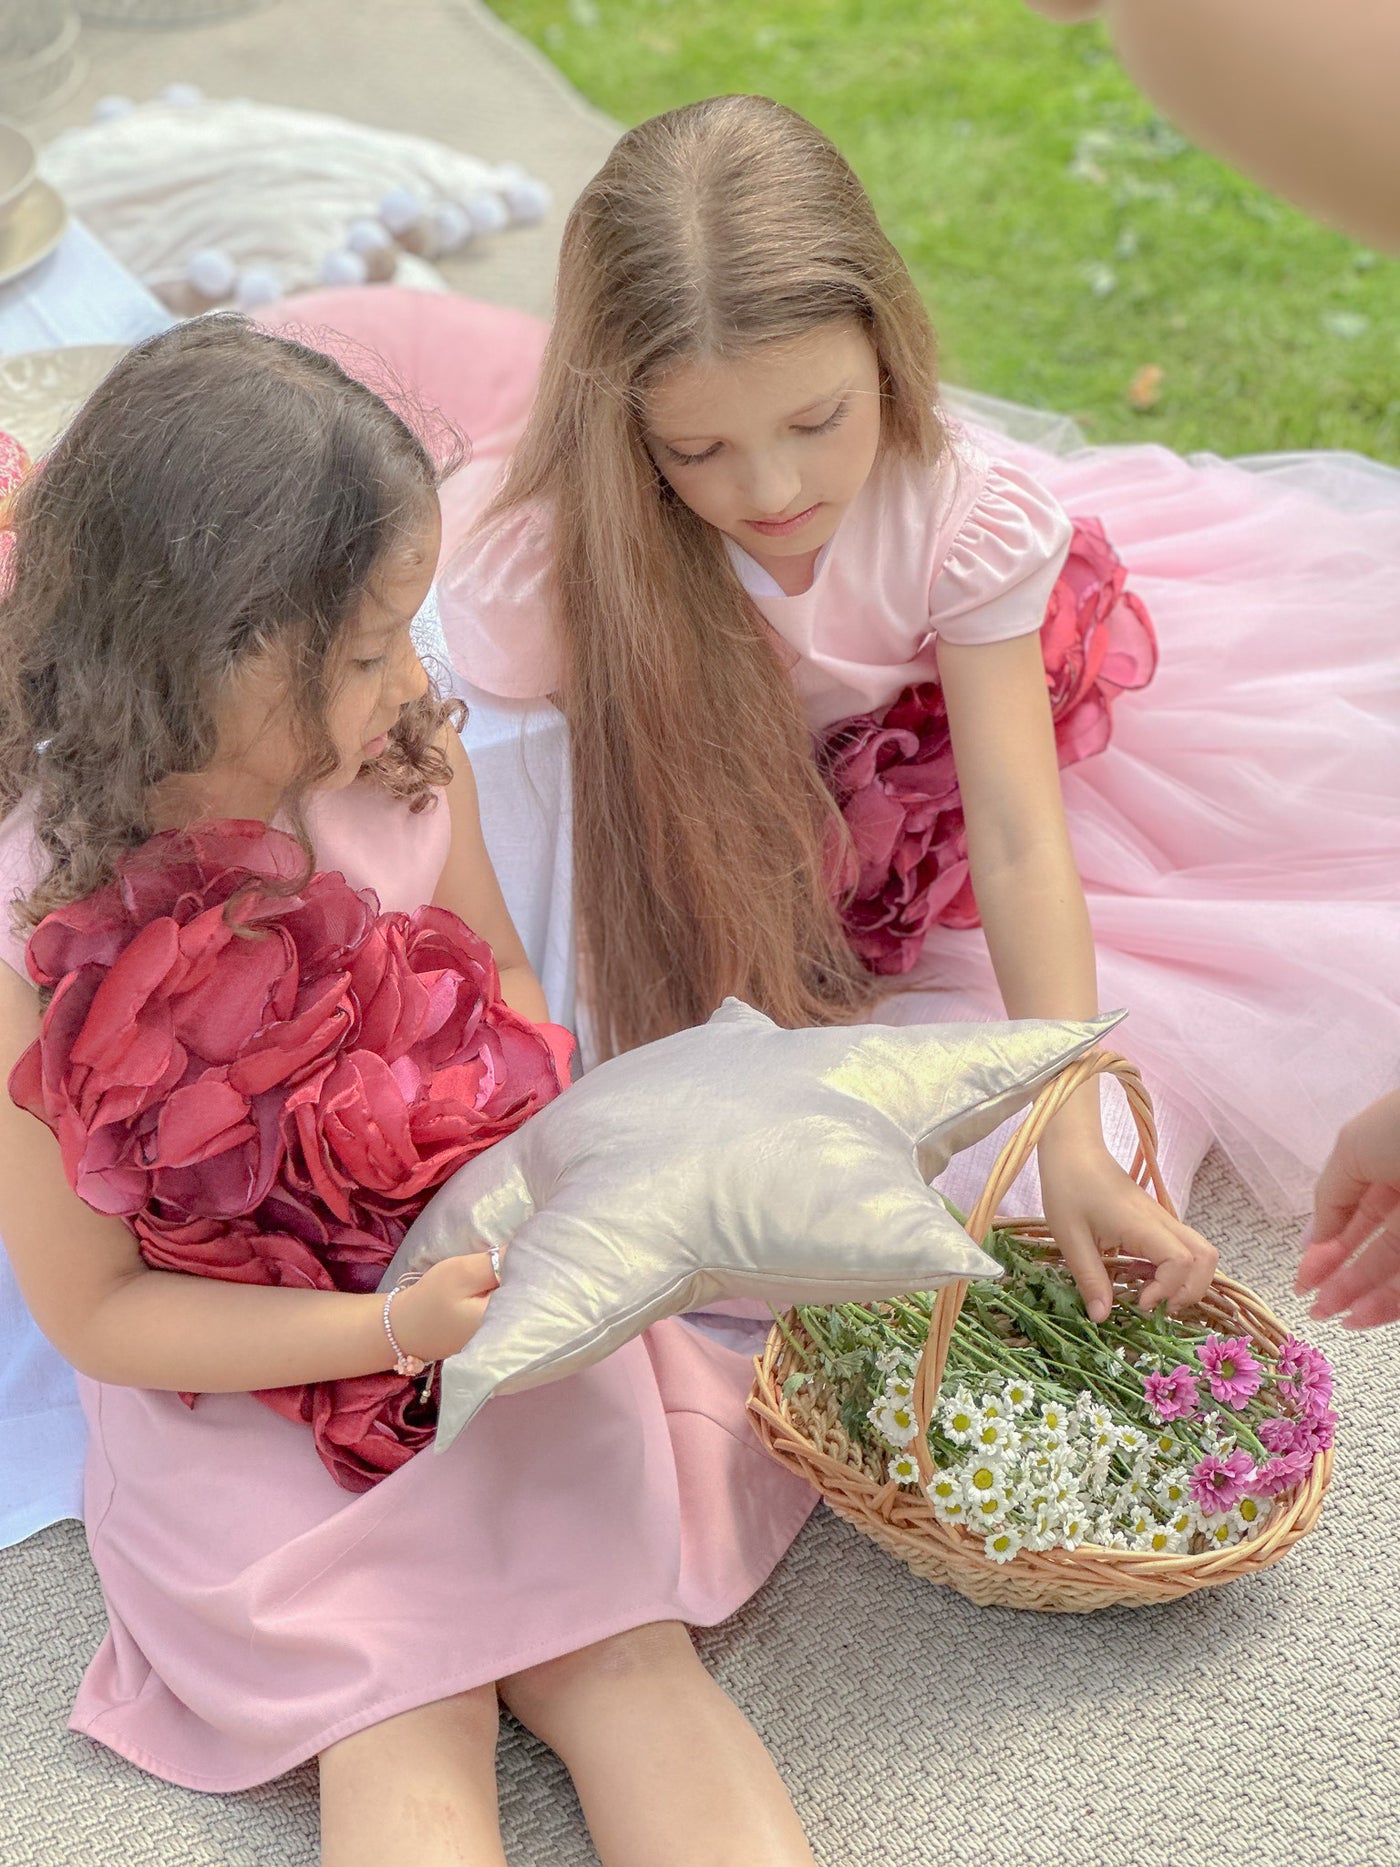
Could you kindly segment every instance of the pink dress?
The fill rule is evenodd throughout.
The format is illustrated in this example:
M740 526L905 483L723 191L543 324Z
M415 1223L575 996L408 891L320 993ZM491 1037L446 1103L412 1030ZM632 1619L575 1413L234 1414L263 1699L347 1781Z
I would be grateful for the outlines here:
M1061 774L1072 835L1093 922L1103 1006L1130 1011L1122 1042L1178 1124L1219 1140L1258 1195L1277 1209L1302 1210L1342 1118L1400 1080L1400 481L1336 463L1350 503L1332 499L1324 470L1251 472L1215 459L1187 461L1157 447L1087 449L1066 458L963 430L942 469L878 468L820 557L810 591L789 597L735 545L730 557L785 655L814 730L884 705L909 683L936 679L935 641L991 642L1038 629L1070 535L1065 513L1100 519L1158 629L1161 667L1150 685L1115 702L1111 747ZM491 693L520 699L554 692L560 676L549 598L549 516L531 512L467 539L440 579L441 618L460 678ZM999 1015L1000 1002L982 932L934 929L916 978L930 990L891 1000L884 1014L901 1022L951 1016L949 994L972 1015Z
M190 1411L173 1394L79 1382L90 1431L83 1515L111 1626L80 1687L71 1725L157 1775L197 1790L236 1791L279 1775L344 1737L401 1711L472 1688L642 1624L669 1619L710 1626L728 1616L761 1585L812 1509L814 1495L762 1453L745 1416L751 1360L675 1319L570 1380L493 1402L444 1455L425 1451L364 1495L339 1489L316 1456L311 1434L245 1395L203 1396ZM447 811L412 816L381 794L359 786L326 799L313 820L322 864L377 890L385 908L410 909L431 899L446 855ZM0 891L7 902L33 875L29 828L21 811L0 826ZM22 945L7 933L0 957L23 972Z

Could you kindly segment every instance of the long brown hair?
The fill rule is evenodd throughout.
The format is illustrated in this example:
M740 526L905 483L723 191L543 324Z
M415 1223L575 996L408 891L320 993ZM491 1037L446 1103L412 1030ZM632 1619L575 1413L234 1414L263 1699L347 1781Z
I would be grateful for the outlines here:
M289 647L300 769L283 803L310 870L314 858L303 814L306 796L340 761L326 723L345 635L382 562L436 486L433 462L404 420L327 356L223 314L188 322L138 345L116 365L12 503L15 546L11 587L0 598L0 815L30 797L47 870L15 916L25 924L104 885L122 854L150 837L153 791L168 776L204 771L215 753L218 689L242 660L283 637ZM403 711L372 776L418 809L451 774L437 743L444 721L461 710L431 694Z
M522 506L543 504L552 527L555 592L574 775L576 898L590 1010L605 1055L702 1021L726 993L738 993L787 1025L840 1021L866 1010L882 992L849 951L831 897L832 856L841 827L813 759L811 735L765 622L740 584L717 532L680 502L655 467L644 440L644 395L660 373L686 356L740 356L841 319L859 319L877 352L882 398L882 454L933 462L944 442L935 411L935 345L922 301L851 169L827 138L796 114L765 98L732 95L666 113L625 134L572 211L563 239L555 320L533 415L487 523Z

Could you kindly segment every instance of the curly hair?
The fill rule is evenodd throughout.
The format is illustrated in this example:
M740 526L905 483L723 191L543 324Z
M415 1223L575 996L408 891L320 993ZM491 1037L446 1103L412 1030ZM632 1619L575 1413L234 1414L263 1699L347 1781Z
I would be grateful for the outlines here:
M21 927L107 883L122 856L150 838L155 789L174 775L202 772L215 756L219 691L242 661L280 642L288 648L298 768L281 806L312 871L315 859L303 812L309 795L339 764L326 716L340 676L340 648L385 556L434 494L438 476L431 457L403 419L326 355L219 313L180 325L133 348L113 369L11 503L14 546L9 587L0 598L0 814L29 804L47 870L14 911ZM460 725L465 709L431 690L401 714L384 755L365 769L373 781L420 810L451 775L440 741L445 723Z

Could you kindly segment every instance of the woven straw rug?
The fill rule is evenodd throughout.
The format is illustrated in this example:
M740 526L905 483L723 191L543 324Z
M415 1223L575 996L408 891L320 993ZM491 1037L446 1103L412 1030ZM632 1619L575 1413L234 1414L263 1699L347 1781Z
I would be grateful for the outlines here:
M1329 1327L1315 1337L1335 1357L1344 1425L1333 1489L1318 1530L1290 1559L1261 1578L1161 1609L1061 1619L978 1609L909 1575L825 1511L815 1517L767 1588L732 1622L700 1638L705 1660L766 1736L827 1867L1400 1867L1400 1507L1395 1479L1400 1431L1400 1329L1355 1338ZM562 210L605 153L613 131L533 53L471 0L403 0L393 8L346 7L341 0L283 0L201 31L88 33L89 83L56 122L82 120L103 91L147 97L172 80L331 110L531 166L559 195L551 221L462 264L452 283L480 296L545 312ZM254 1792L220 1799L168 1788L64 1729L67 1705L104 1620L79 1528L67 1523L0 1555L0 1867L309 1867L316 1859L315 1779L310 1769ZM503 1820L512 1867L580 1867L594 1860L562 1769L518 1730L507 1731L500 1754ZM1191 1219L1220 1246L1226 1265L1296 1324L1302 1313L1287 1293L1296 1251L1292 1229L1268 1223L1217 1158L1200 1174Z
M705 1660L766 1736L808 1826L822 1867L1379 1867L1400 1864L1400 1511L1394 1481L1400 1396L1400 1344L1395 1330L1356 1337L1328 1327L1315 1336L1335 1359L1344 1424L1334 1485L1318 1529L1289 1559L1262 1577L1160 1609L1060 1618L978 1609L913 1577L824 1511L813 1520L766 1589L730 1623L700 1638ZM315 1774L309 1769L253 1793L216 1799L166 1787L63 1728L68 1701L104 1622L78 1527L64 1524L1 1556L0 1860L8 1867L309 1867L316 1859ZM517 1729L508 1731L499 1753L504 1825L512 1867L581 1867L594 1859L563 1771ZM1295 1322L1300 1312L1286 1293L1295 1252L1292 1231L1266 1222L1216 1156L1200 1176L1191 1220L1220 1245L1226 1265Z

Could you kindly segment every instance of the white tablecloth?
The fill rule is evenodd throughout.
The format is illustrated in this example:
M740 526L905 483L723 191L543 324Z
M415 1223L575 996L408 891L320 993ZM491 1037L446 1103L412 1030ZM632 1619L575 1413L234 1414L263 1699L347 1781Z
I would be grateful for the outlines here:
M0 354L10 355L55 347L93 344L134 343L170 324L170 313L79 223L72 223L55 253L18 279L0 288Z

